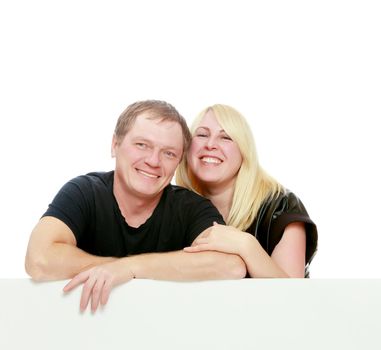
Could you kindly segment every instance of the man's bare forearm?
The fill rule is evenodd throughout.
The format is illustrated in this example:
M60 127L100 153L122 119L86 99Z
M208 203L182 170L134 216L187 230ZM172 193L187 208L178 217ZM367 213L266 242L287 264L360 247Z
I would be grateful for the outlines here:
M68 226L60 220L54 217L47 216L40 219L31 234L25 259L25 268L27 273L36 281L43 281L64 279L68 279L73 277L82 271L97 265L112 261L116 258L109 258L96 256L89 254L77 247L75 236Z
M212 280L221 279L239 279L245 277L246 273L246 266L243 260L237 255L210 251L197 253L189 253L182 251L173 251L175 252L157 253L150 253L138 255L120 259L120 263L126 263L129 268L132 272L135 278L182 281Z
M27 273L36 281L45 281L67 279L72 278L79 273L85 270L98 265L116 260L116 258L110 257L103 257L92 255L72 245L64 243L52 243L45 251L38 256L34 256L27 257L25 265Z
M185 281L210 280L223 279L237 279L245 277L246 273L246 266L242 259L236 255L217 252L211 252L189 253L183 251L179 251L163 253L150 253L137 255L125 258L103 257L91 255L76 247L63 243L53 243L39 259L35 259L33 264L26 263L26 269L29 275L36 281L45 281L66 279L70 279L81 272L96 266L109 262L114 262L125 265L128 270L128 273L132 272L135 278L164 280Z

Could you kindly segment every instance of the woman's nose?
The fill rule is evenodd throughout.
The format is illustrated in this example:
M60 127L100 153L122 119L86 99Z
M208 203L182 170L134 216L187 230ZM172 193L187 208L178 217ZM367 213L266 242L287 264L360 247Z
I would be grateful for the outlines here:
M209 137L207 141L205 146L206 146L207 149L216 149L217 147L217 140L213 137Z

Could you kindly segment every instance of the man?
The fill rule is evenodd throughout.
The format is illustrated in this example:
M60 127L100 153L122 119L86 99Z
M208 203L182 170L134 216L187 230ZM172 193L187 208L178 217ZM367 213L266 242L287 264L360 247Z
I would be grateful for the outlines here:
M245 277L246 269L242 259L236 255L213 252L203 252L195 255L185 252L181 249L188 246L205 230L215 222L224 223L222 218L211 202L185 189L169 184L175 171L191 140L191 135L184 119L172 105L162 101L149 100L132 104L119 116L112 142L112 155L116 160L115 171L104 173L92 173L75 178L64 185L32 232L28 247L25 264L27 273L37 281L72 279L63 290L67 292L83 283L80 306L83 311L91 299L91 308L94 312L99 304L104 305L107 301L112 287L135 278L178 280L227 279Z

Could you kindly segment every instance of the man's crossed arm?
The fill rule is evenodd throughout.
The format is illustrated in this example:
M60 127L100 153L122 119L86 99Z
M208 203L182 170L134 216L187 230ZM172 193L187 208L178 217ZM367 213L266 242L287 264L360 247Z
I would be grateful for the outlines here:
M182 251L178 251L163 253L149 253L120 258L95 256L87 253L77 247L75 236L68 226L58 219L51 217L43 217L33 230L29 243L25 263L26 272L36 281L43 281L67 279L72 279L64 288L67 293L79 285L83 284L80 308L84 311L91 300L91 310L95 312L98 306L106 304L113 287L135 278L181 281L212 280L219 279L239 279L246 276L246 265L238 255L209 251L196 253L189 253Z

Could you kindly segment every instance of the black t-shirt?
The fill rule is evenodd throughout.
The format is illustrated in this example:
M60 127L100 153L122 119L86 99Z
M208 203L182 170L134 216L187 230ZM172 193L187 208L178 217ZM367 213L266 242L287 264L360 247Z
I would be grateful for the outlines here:
M130 255L151 252L162 252L178 250L191 245L194 239L204 230L213 225L213 221L223 224L224 222L220 214L210 201L182 187L168 185L164 190L161 198L150 218L138 228L130 227L125 220L121 213L113 193L114 171L105 173L92 173L74 178L63 186L56 196L43 216L53 216L64 222L72 231L76 238L78 247L89 253L100 256L107 256L122 257Z

